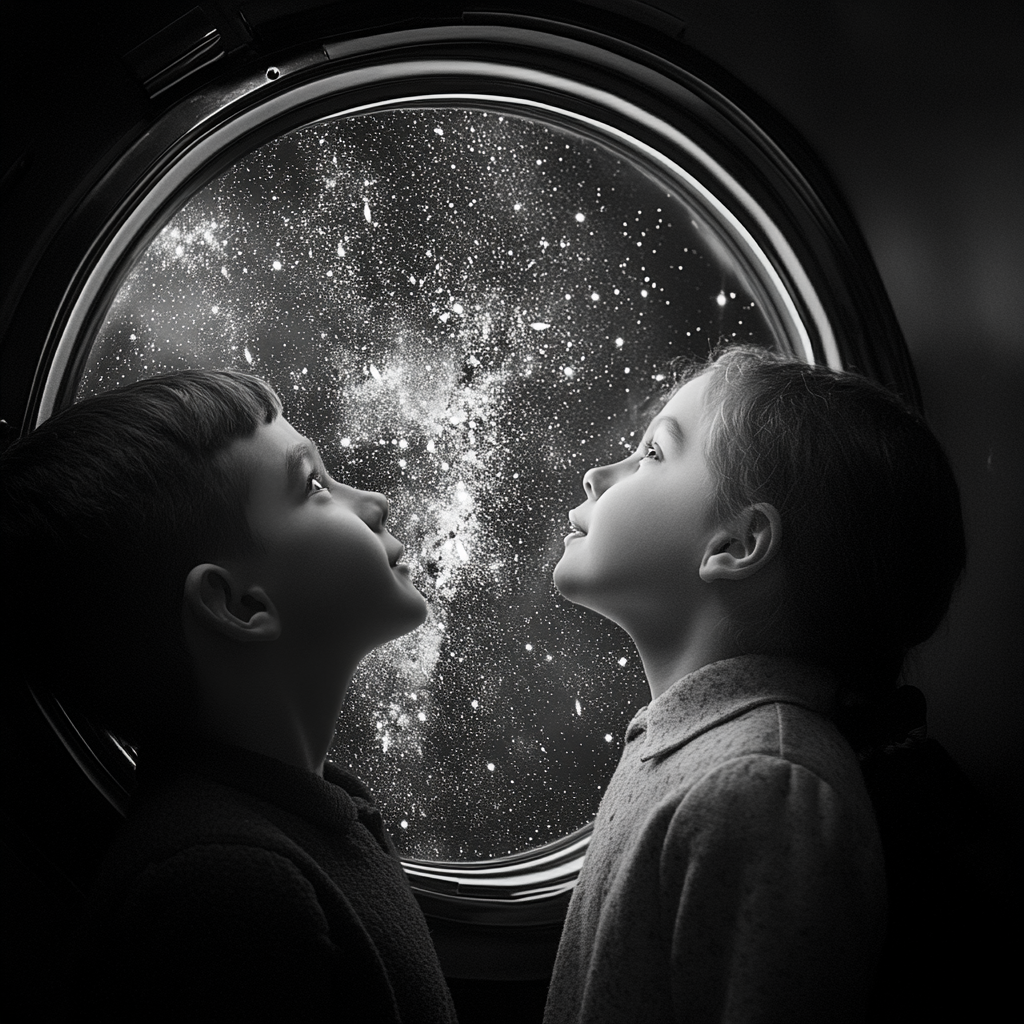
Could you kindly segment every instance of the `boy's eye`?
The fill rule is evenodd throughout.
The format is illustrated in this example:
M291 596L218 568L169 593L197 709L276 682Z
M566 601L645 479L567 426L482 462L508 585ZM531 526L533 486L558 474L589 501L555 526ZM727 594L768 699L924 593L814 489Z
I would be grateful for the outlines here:
M658 459L658 454L654 446L649 442L643 442L643 449L642 460L651 459Z
M307 478L307 482L306 491L307 495L325 490L327 490L321 478L319 470L313 470Z

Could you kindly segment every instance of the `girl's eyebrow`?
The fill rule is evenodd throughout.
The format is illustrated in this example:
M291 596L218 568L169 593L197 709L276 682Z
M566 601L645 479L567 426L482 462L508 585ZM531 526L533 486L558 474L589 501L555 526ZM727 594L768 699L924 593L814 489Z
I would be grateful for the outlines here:
M651 424L651 430L655 429L659 426L664 426L668 431L673 440L679 445L685 444L685 435L681 426L677 420L670 415L662 415L655 418Z

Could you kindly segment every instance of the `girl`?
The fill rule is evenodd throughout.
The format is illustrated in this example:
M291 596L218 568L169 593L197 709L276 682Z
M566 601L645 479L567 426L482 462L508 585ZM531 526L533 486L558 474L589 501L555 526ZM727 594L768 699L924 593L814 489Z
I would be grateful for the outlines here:
M599 808L590 849L569 909L544 1018L546 1022L848 1021L861 1017L886 928L885 869L875 821L855 754L842 730L895 688L906 652L932 634L945 612L966 555L958 491L944 453L927 427L888 391L859 376L788 360L758 349L728 349L672 395L629 458L584 475L585 501L569 514L573 528L553 577L562 595L620 624L637 644L653 699L628 726L622 758Z

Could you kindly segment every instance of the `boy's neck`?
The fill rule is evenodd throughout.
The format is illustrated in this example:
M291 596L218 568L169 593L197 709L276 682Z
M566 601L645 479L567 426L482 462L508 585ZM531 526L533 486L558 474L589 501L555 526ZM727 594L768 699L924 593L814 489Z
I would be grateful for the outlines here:
M274 663L278 660L270 656L262 666L229 666L214 680L199 680L204 697L199 728L210 738L277 759L322 776L324 763L333 741L344 695L358 662L341 670L335 665L292 665L286 668ZM315 684L330 677L333 685L318 688ZM302 686L306 680L315 685Z

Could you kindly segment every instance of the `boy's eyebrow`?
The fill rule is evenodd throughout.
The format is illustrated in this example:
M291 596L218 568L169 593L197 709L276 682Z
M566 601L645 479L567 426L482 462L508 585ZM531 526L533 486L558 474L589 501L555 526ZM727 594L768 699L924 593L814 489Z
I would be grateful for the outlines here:
M318 462L316 451L309 442L300 442L288 449L286 456L286 468L289 487L298 487L303 481L305 465L311 463L317 466Z
M652 430L659 426L664 426L677 444L681 445L685 443L685 434L681 426L677 420L670 415L662 415L657 417L652 421L651 426Z

